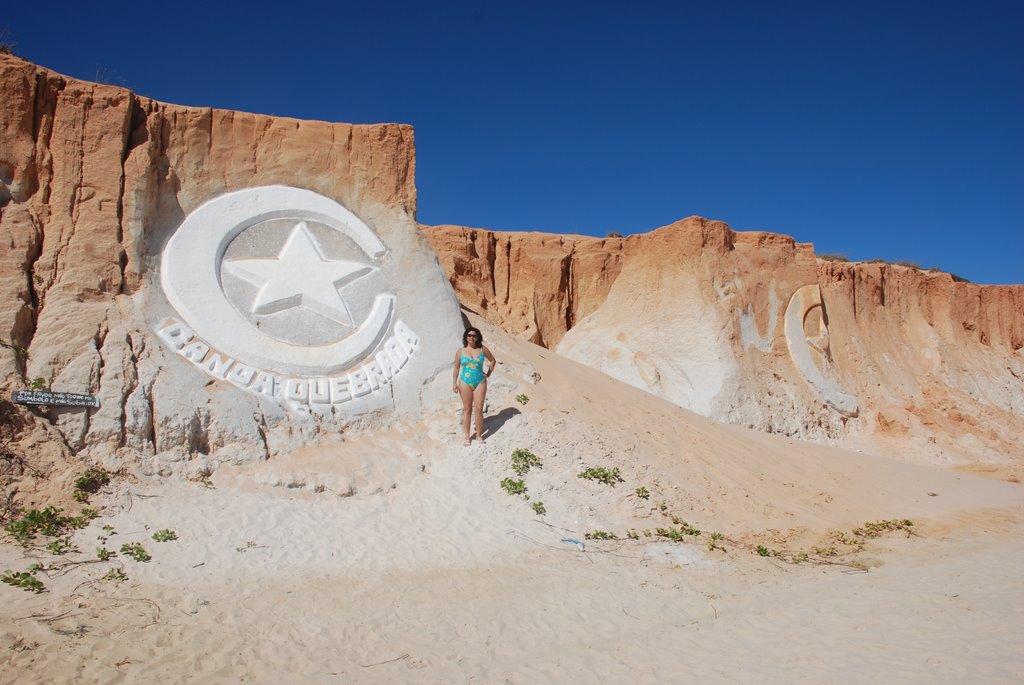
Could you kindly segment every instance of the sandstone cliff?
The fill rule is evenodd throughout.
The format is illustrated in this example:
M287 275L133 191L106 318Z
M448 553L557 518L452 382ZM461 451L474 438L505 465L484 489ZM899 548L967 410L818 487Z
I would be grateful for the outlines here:
M733 231L724 223L692 217L646 234L614 238L495 232L455 226L424 227L463 305L503 328L710 417L761 429L933 463L1024 461L1024 286L983 286L955 281L950 275L889 264L823 262L815 259L813 247L779 234Z
M141 461L153 471L199 472L217 461L251 461L285 449L298 438L308 441L336 432L339 424L294 412L205 376L160 343L152 332L169 310L158 280L161 249L186 216L204 202L229 191L278 184L301 187L335 200L369 223L389 245L410 243L395 268L414 268L429 280L436 261L415 227L414 143L411 126L395 124L365 125L336 124L163 104L120 88L73 80L7 55L0 55L0 238L5 246L0 255L0 339L0 372L4 394L34 379L53 390L96 394L102 402L98 411L49 409L42 413L56 424L70 449L112 465ZM458 327L457 305L438 268L435 301L425 301L437 320Z
M223 461L246 462L288 450L297 443L329 439L339 422L286 408L199 373L153 335L170 308L158 284L162 249L187 216L211 197L254 186L292 185L338 200L390 240L409 246L394 268L426 279L417 310L444 329L458 326L454 298L443 277L413 222L416 200L412 130L409 126L329 124L163 104L118 88L72 80L12 57L0 55L0 301L0 369L4 393L35 380L56 390L96 394L102 405L94 411L0 407L31 440L52 442L51 422L59 432L65 450L114 466L138 462L151 471L197 474ZM708 416L760 429L933 463L1020 462L1024 457L1024 287L960 284L948 275L893 265L820 262L809 245L775 233L735 233L724 223L691 218L646 234L617 238L501 233L453 226L423 227L463 305L505 329Z

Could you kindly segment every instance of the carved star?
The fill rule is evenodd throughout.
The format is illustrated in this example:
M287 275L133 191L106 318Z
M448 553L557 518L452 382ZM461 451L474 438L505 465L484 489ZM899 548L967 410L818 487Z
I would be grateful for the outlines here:
M304 222L299 222L293 229L277 257L272 259L258 258L243 258L226 261L225 265L229 272L259 288L251 306L251 313L259 315L270 314L302 306L328 319L353 328L355 323L350 311L338 290L373 271L373 267L349 261L328 259Z

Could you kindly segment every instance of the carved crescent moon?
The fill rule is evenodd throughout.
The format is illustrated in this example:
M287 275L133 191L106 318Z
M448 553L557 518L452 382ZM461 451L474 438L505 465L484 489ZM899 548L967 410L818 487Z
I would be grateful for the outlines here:
M316 221L341 232L352 239L371 259L378 260L388 252L377 236L361 219L337 202L311 191L275 184L227 193L206 202L189 214L164 247L161 264L161 284L169 302L198 336L216 349L244 363L280 373L307 376L329 375L345 370L368 356L384 338L394 315L395 297L390 294L378 294L367 318L347 337L329 344L309 346L294 345L275 339L256 328L233 308L224 296L220 279L220 263L231 240L247 228L267 220L280 218Z

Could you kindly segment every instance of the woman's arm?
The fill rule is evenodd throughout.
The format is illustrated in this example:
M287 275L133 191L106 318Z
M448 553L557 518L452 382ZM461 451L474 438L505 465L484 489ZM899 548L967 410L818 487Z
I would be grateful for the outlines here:
M489 361L489 368L485 375L488 378L493 372L496 366L496 359L487 347L483 348L485 358Z
M458 380L460 368L461 356L461 349L456 351L454 359L453 376L453 392L458 393Z

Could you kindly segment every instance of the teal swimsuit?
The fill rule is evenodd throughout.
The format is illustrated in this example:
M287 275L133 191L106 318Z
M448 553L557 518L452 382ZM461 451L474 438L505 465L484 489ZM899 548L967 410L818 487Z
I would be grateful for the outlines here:
M461 366L459 377L461 381L471 388L475 390L478 385L486 380L483 370L484 356L483 351L479 356L475 358L462 354L460 362Z

